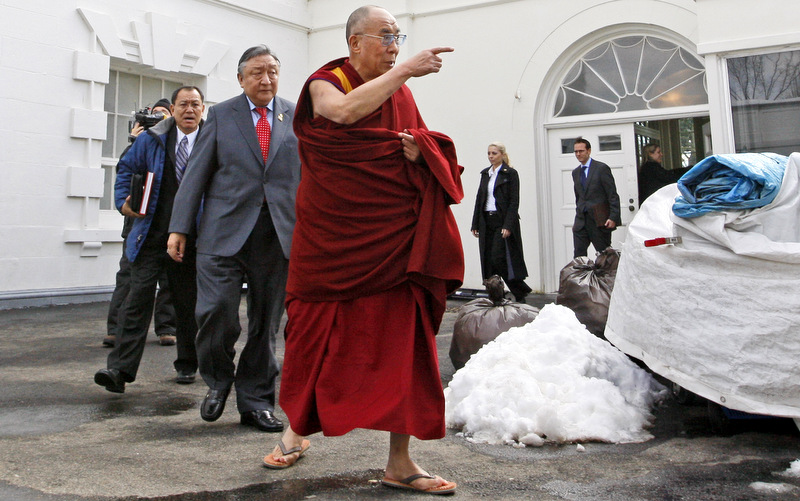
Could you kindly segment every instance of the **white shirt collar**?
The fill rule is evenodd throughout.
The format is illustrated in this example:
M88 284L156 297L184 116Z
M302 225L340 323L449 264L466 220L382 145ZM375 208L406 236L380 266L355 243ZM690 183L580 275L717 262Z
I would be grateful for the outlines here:
M176 140L176 144L180 144L184 136L187 138L187 146L191 149L197 137L199 131L199 127L189 134L184 134L180 129L176 127L177 135Z
M255 108L257 108L257 106L251 101L249 97L245 94L247 100L250 107L251 112L255 113ZM268 103L266 107L269 111L270 112L272 112L274 107L275 98L273 96L273 99Z

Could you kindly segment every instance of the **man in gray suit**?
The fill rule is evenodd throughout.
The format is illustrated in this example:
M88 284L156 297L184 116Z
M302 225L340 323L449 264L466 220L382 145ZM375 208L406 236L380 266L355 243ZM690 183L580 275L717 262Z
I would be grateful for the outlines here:
M182 260L185 238L203 205L198 224L197 253L198 296L196 310L199 372L210 388L201 405L201 418L214 422L222 414L229 391L234 384L242 424L273 432L283 430L283 423L274 416L275 384L279 369L275 352L276 334L283 314L289 254L295 221L295 199L301 171L296 139L292 126L295 104L276 96L281 63L266 45L259 45L246 50L239 61L237 78L244 93L211 107L174 204L168 247L169 256L178 261ZM247 282L248 337L236 368L234 362L235 344L241 332L238 314L241 288Z
M581 164L572 171L576 201L576 214L573 226L574 257L586 256L590 242L598 253L611 246L612 233L621 222L620 215L620 202L612 172L607 164L591 159L591 145L587 139L577 138L574 144L574 154Z

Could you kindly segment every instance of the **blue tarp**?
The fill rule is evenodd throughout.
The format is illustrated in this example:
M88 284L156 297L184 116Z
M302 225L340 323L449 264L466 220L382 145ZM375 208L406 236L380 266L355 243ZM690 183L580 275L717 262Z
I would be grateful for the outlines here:
M788 160L788 157L772 153L744 153L738 154L714 155L703 159L679 179L677 183L680 194L675 200L672 210L675 215L684 218L694 218L713 211L740 210L761 207L771 203L777 195L781 185Z

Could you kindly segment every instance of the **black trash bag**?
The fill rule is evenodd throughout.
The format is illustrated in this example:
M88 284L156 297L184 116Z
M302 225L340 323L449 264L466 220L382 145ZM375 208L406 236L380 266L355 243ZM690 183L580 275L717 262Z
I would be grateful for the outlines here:
M504 285L500 276L492 276L484 282L490 298L480 298L469 302L462 306L455 321L449 356L456 370L461 369L473 354L479 351L481 347L512 327L516 327L524 325L535 319L539 312L538 308L526 304L516 303L504 298Z
M576 258L561 270L559 288L556 303L569 308L574 312L577 318L591 332L601 338L605 339L604 333L613 286L621 252L610 247L598 254L594 262L583 256Z

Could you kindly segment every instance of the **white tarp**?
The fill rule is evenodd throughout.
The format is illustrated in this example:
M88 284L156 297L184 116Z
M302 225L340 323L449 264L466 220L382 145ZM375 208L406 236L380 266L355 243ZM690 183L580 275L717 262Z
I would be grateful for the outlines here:
M757 209L713 213L690 219L680 219L672 213L672 204L678 192L675 184L665 187L647 199L629 226L611 299L605 334L608 340L628 354L642 360L654 371L692 392L732 409L767 415L800 417L800 153L790 155L780 192L772 203ZM682 236L681 244L644 247L644 240L671 236Z

